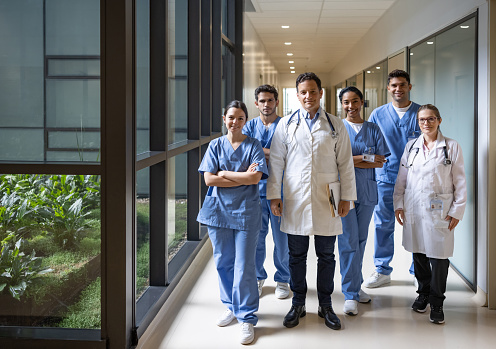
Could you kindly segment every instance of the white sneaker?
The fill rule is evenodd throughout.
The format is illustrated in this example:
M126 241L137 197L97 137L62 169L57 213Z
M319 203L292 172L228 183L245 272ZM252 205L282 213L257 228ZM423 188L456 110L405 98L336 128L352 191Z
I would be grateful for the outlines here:
M241 322L241 332L240 343L243 344L249 344L253 342L254 338L254 326L250 323L243 322L242 324Z
M359 295L359 302L362 303L367 303L371 302L371 297L365 292L361 289L360 288Z
M354 300L345 300L343 308L343 312L348 315L352 315L353 316L358 314L358 301Z
M287 298L289 295L289 289L290 291L289 284L287 283L277 282L276 289L275 287L275 292L276 298L281 299Z
M364 286L368 288L375 288L381 286L385 284L390 283L391 279L390 275L386 275L379 273L375 270L370 277L366 280L363 283Z
M262 288L264 284L265 280L266 279L261 279L263 280L257 280L258 286L258 291L260 297L262 294Z
M221 315L223 316L219 317L216 324L221 327L227 326L228 325L236 318L232 311L228 309Z

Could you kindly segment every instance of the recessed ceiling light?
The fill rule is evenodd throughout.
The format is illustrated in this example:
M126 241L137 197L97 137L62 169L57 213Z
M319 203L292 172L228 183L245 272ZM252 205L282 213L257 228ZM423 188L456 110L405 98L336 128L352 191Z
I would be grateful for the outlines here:
M372 71L368 71L366 72L370 74L371 72Z
M412 52L410 53L411 57L414 53Z
M430 41L428 41L427 44L430 45L434 44L434 42Z
M287 53L287 56L293 56L293 53Z
M289 27L288 25L282 25L281 28L286 29L290 28Z
M295 69L295 67L290 67L290 69Z
M460 28L465 29L469 28L469 26L467 25L461 25Z
M287 45L291 45L293 43L289 42L286 42L283 44Z
M291 71L292 74L296 73L294 72L296 71Z
M376 69L380 69L382 67L378 66L377 65Z
M291 64L295 62L291 60L287 62L290 63L291 63Z

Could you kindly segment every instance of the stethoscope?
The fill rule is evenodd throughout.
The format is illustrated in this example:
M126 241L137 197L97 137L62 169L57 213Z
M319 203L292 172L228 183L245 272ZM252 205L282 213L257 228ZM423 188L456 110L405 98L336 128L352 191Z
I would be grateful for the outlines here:
M408 154L407 164L401 164L406 168L411 168L415 159L419 152L419 147L416 148L416 152L415 152L411 161L408 161L411 157L412 150L414 145L416 144L418 139L414 142L413 142L409 150L409 156ZM444 157L443 164L443 165L447 166L452 164L451 160L448 158L447 145L443 146Z
M298 127L299 127L301 120L300 111L299 109L293 113L290 117L287 123L286 132L285 136L283 140L283 143L287 145L292 143L293 140ZM332 131L330 136L334 139L336 139L339 135L339 134L335 129L327 113L327 112L324 111L325 115L330 126ZM294 131L293 129L291 133L289 130L291 125L294 125ZM293 120L293 118L297 113L297 119Z

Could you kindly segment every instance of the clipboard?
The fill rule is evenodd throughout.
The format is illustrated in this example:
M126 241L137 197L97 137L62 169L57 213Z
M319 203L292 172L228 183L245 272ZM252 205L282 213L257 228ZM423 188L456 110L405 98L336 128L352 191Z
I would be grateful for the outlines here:
M337 182L333 182L326 185L327 196L330 207L331 215L331 217L339 217L339 213L338 209L340 200L340 181L335 181Z

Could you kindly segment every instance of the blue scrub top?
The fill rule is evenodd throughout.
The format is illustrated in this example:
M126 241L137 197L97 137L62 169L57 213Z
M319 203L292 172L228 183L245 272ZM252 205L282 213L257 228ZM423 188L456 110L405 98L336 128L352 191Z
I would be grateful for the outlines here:
M412 101L412 104L404 116L400 119L391 102L373 110L368 121L377 124L380 128L386 140L387 145L392 153L383 167L375 170L377 180L391 184L395 183L401 159L406 143L411 139L419 137L421 132L416 118L417 112L420 106Z
M353 156L362 154L370 150L374 154L388 156L391 154L385 139L378 125L370 122L364 121L362 128L358 134L346 120L342 120L345 126L349 135L352 149ZM377 204L378 200L377 188L377 184L375 180L375 173L374 168L359 168L355 167L355 174L357 194L357 202L363 205L373 206Z
M235 187L210 187L201 209L197 217L197 221L206 225L241 230L259 230L261 226L261 206L259 196L258 185L242 185ZM201 174L205 172L216 173L222 170L226 171L245 172L252 163L258 163L258 171L262 172L262 179L267 179L268 171L262 147L258 140L248 136L235 151L225 135L224 136L211 141L198 170Z
M276 129L277 125L281 119L281 117L277 117L273 123L269 126L268 131L265 127L260 117L258 117L247 122L243 129L243 133L248 136L256 139L260 141L263 148L270 149L271 144L274 133ZM266 197L266 189L267 181L268 180L264 179L259 182L259 193L261 197Z

